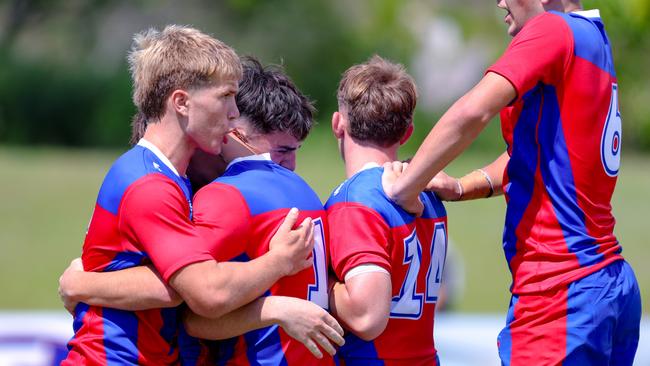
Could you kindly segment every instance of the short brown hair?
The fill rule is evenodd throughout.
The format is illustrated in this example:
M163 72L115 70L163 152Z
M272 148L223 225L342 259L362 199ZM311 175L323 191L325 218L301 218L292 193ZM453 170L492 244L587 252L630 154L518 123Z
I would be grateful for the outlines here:
M340 82L337 94L339 106L345 108L349 122L349 135L357 141L373 143L380 146L385 147L395 144L403 137L412 121L414 109L416 105L417 93L414 81L402 65L393 63L375 55L365 63L353 66L346 70Z
M133 102L142 114L140 119L144 121L162 118L165 101L174 90L178 89L203 87L220 81L231 80L240 80L242 73L242 69L239 59L234 50L222 42L191 27L174 25L168 25L161 32L153 28L135 35L131 51L128 56L128 60L133 83Z

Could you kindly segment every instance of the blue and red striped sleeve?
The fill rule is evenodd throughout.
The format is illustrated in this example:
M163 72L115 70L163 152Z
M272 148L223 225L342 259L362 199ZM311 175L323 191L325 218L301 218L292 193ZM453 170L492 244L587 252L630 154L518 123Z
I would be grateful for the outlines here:
M359 265L366 264L374 264L384 268L390 272L391 268L390 248L388 248L391 229L380 214L372 209L358 203L348 202L342 202L333 205L327 209L328 216L331 264L339 279L343 279L347 271Z
M530 20L514 38L502 56L485 72L493 72L502 76L508 80L516 90L518 99L540 82L550 85L556 85L561 82L566 69L573 54L574 43L571 30L563 18L552 13L546 12Z
M189 217L189 206L182 191L177 184L167 177L161 174L149 174L135 182L126 190L119 208L118 221L118 227L131 242L140 244L148 255L165 282L178 270L190 264L213 259L206 247L204 238L200 235Z
M239 190L232 186L216 182L212 182L199 190L195 196L194 215L195 224L208 244L207 245L213 257L219 261L228 261L246 252L250 234L252 218L245 200Z

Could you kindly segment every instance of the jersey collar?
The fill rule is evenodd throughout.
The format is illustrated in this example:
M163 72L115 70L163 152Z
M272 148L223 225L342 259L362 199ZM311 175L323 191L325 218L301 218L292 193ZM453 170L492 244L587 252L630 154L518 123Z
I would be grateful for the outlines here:
M577 11L571 12L573 13L582 16L586 18L601 18L600 14L599 9L594 9L590 10L585 10Z
M149 150L171 170L175 175L180 176L176 169L168 158L152 143L142 138L138 141L137 145L145 148Z
M370 161L372 162L368 162L361 167L355 174L369 169L381 167L380 166L377 162Z
M229 169L231 166L240 162L249 161L271 161L270 153L261 153L263 154L245 156L243 157L239 157L232 160L228 165L226 169Z

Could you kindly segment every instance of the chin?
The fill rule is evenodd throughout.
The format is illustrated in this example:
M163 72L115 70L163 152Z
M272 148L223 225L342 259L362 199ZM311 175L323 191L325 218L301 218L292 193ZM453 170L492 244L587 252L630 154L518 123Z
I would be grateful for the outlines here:
M508 34L513 37L514 37L519 33L521 29L517 25L513 24L508 27Z
M213 155L219 155L222 151L222 147L220 143L219 145L210 147L210 149L208 150L203 150L206 152Z

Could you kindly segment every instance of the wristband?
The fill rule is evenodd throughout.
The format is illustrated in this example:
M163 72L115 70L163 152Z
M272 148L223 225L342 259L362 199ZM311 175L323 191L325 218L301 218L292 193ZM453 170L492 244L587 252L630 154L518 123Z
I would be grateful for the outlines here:
M459 193L459 197L454 201L461 201L463 197L464 193L464 189L460 181L460 179L456 179L456 183L458 187Z
M488 195L485 197L487 198L491 197L494 193L494 189L492 181L489 175L482 169L476 169L476 171L480 172L484 177L488 183L489 185L489 190L490 188Z

